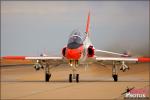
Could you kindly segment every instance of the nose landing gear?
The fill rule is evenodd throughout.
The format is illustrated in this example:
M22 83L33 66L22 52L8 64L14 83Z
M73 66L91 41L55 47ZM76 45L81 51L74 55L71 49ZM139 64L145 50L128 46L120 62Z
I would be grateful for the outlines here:
M70 60L70 65L72 68L73 74L69 74L69 82L72 82L74 80L77 82L79 82L79 74L76 74L77 70L78 62L78 60Z
M73 82L71 81L76 80L76 82L79 82L79 74L69 74L69 82Z

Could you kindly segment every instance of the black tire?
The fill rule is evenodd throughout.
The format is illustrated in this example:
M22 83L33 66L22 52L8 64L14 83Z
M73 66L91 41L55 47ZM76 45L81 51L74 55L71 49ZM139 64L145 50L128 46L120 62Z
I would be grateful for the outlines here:
M49 82L49 80L51 76L51 74L46 73L45 76L45 81L48 82Z
M79 82L79 74L76 74L76 82Z
M69 82L72 82L72 74L69 74Z
M118 75L113 75L114 82L117 82L118 80Z

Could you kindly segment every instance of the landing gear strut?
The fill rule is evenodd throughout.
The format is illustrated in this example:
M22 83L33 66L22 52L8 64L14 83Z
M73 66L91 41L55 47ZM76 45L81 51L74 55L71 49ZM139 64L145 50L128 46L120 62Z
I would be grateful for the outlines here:
M118 76L117 67L114 61L113 63L112 72L112 76L115 82L119 81L118 80Z
M76 80L76 82L79 82L79 74L76 74L78 62L78 60L72 60L74 61L70 61L70 65L72 68L73 74L69 74L69 82L73 82L71 81Z
M45 82L49 82L49 80L51 76L49 65L50 64L46 64L45 71Z

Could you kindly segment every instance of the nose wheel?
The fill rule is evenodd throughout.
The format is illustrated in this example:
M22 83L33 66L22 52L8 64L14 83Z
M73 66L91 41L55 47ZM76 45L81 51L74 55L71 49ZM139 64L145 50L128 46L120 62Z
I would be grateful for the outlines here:
M79 82L79 74L69 74L69 82L72 82L74 80L77 82Z

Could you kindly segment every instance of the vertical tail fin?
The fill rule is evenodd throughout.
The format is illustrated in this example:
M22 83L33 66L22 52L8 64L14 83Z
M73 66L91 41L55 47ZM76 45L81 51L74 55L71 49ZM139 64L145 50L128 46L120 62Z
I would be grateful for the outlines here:
M90 20L90 13L89 11L88 16L86 26L86 33L89 37L89 32Z

